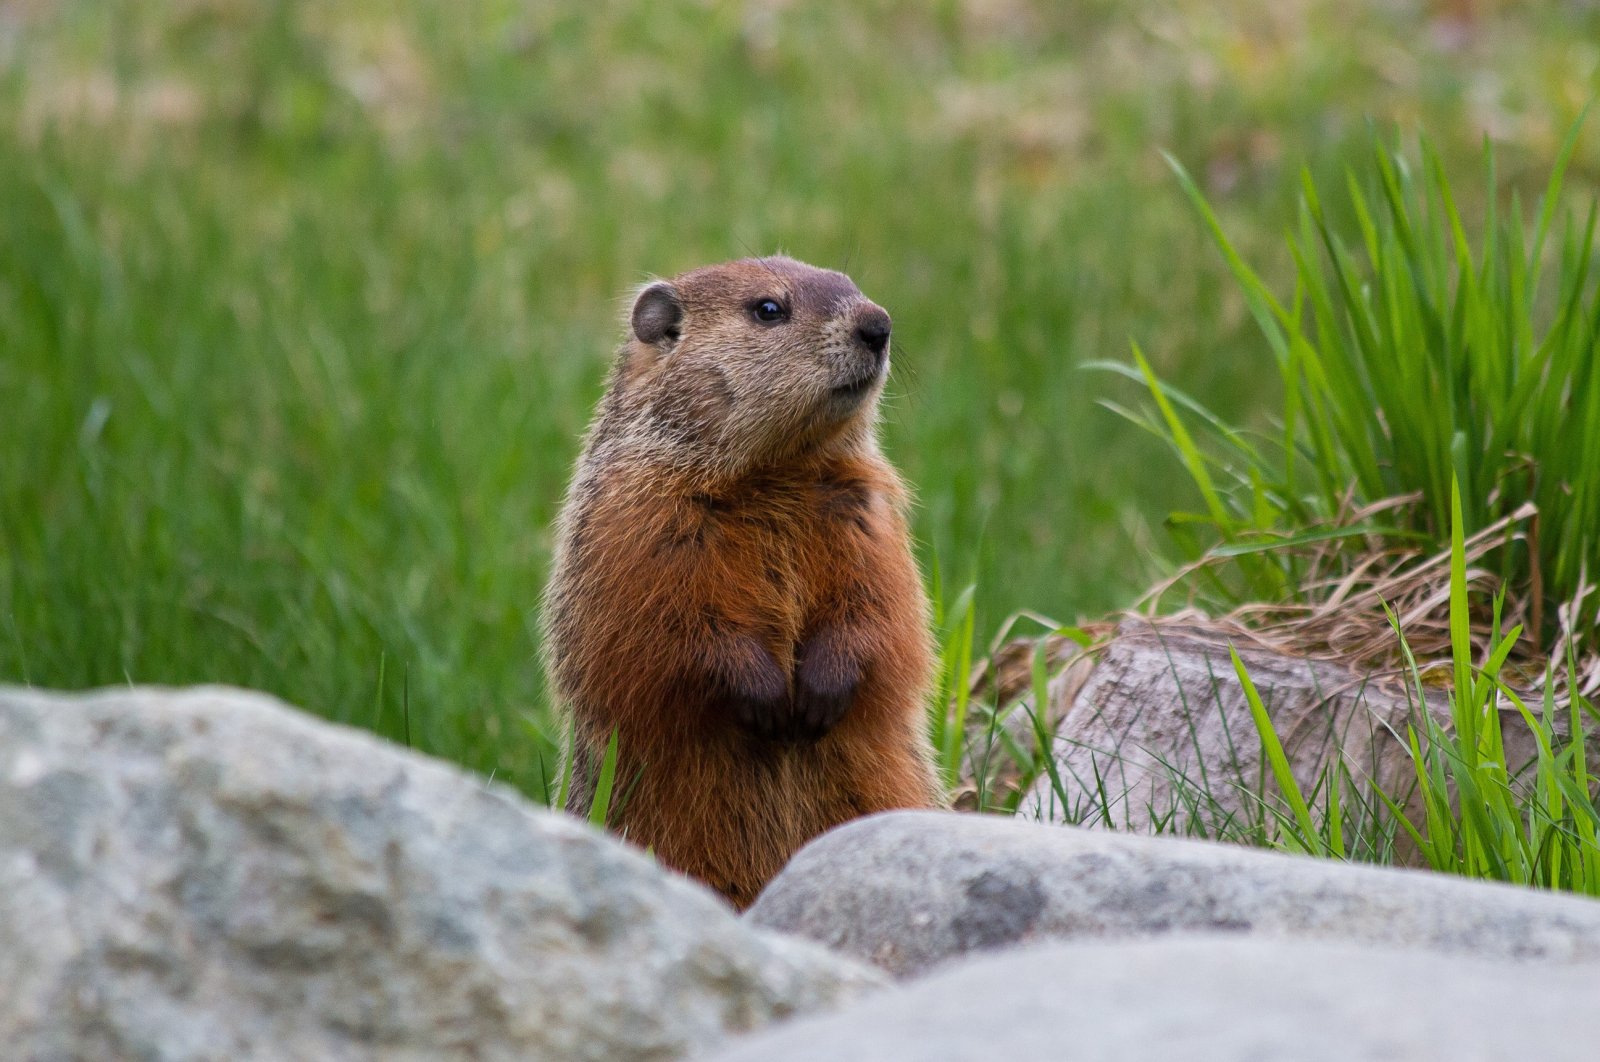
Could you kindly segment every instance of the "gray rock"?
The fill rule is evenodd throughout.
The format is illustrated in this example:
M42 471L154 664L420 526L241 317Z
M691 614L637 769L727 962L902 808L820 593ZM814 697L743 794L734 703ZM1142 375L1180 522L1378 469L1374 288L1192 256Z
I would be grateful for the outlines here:
M841 1062L915 1059L919 1062L1080 1059L1107 1062L1183 1059L1187 1062L1407 1062L1501 1062L1508 1059L1589 1062L1600 1038L1600 966L1540 967L1346 945L1206 936L1153 941L1048 946L986 958L875 996L838 1013L789 1023L741 1040L709 1056L715 1062Z
M831 831L802 849L746 914L756 925L802 935L903 976L918 974L955 957L1041 940L1151 937L1180 932L1226 931L1244 935L1365 942L1497 958L1600 962L1600 901L1418 871L1347 864L1202 841L1142 837L954 813L896 812L859 820Z
M881 976L815 948L743 925L716 897L581 823L533 807L506 790L352 730L314 721L263 696L225 689L112 691L73 696L0 689L0 1041L7 1057L35 1059L670 1059L779 1018L837 1004L872 986Z
M1275 825L1260 800L1277 801L1278 785L1263 758L1259 732L1230 658L1228 636L1214 629L1130 619L1123 624L1090 669L1069 670L1051 685L1050 698L1071 697L1070 704L1051 703L1046 715L1056 726L1051 753L1057 776L1041 775L1020 803L1019 817L1136 832L1234 838L1260 824L1270 833ZM1449 730L1451 710L1441 692L1420 703L1402 678L1379 684L1341 663L1291 656L1253 645L1242 634L1237 638L1240 657L1261 697L1298 785L1321 813L1331 779L1341 779L1347 808L1371 808L1380 828L1388 815L1369 791L1374 785L1421 820L1415 771L1403 737L1411 724L1421 732L1425 713ZM1498 712L1510 766L1515 772L1535 757L1537 744L1516 709L1505 702ZM1410 862L1417 856L1407 834L1391 828L1400 857Z

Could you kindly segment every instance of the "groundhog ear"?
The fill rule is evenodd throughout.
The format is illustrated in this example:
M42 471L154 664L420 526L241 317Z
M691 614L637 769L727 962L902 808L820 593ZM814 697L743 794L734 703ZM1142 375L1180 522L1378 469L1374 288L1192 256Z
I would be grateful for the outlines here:
M664 339L672 341L678 340L683 314L683 308L675 289L669 282L661 281L649 285L640 292L636 299L631 314L631 326L636 337L645 343L656 344Z

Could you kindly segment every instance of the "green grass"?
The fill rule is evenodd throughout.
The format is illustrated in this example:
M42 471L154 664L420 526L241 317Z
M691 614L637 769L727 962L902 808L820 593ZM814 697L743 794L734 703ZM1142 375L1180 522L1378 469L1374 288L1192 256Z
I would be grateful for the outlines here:
M1455 674L1448 725L1421 711L1405 735L1422 812L1407 814L1409 792L1386 793L1372 788L1356 795L1362 805L1382 804L1389 843L1378 854L1392 860L1395 830L1404 830L1426 865L1440 872L1600 896L1600 813L1584 735L1592 735L1600 716L1590 699L1577 694L1561 705L1554 671L1575 661L1556 662L1533 696L1506 683L1501 669L1522 631L1500 629L1498 600L1493 609L1494 638L1483 659L1473 659L1463 533L1466 521L1460 491L1452 489L1451 608ZM1270 804L1277 823L1271 842L1293 849L1346 859L1342 837L1371 823L1352 823L1338 796L1354 786L1348 775L1319 781L1318 789L1328 797L1315 814L1282 760L1281 748L1272 761L1283 803L1292 814ZM1536 740L1535 760L1526 766L1509 762L1499 707L1509 704ZM1260 735L1269 752L1278 744L1272 724L1251 690ZM1409 672L1417 704L1426 696L1415 660ZM1391 613L1396 637L1405 643L1405 634Z
M1263 372L1272 355L1158 153L1166 149L1194 173L1239 248L1269 278L1288 268L1278 233L1293 222L1300 166L1329 181L1366 137L1365 119L1431 130L1448 173L1475 157L1485 128L1498 140L1502 184L1535 195L1569 125L1595 88L1596 14L1571 6L1482 20L1457 43L1422 10L1318 1L1223 13L1189 0L1152 6L872 2L858 5L608 4L594 10L473 0L459 4L63 1L5 15L0 42L0 679L50 686L221 681L261 688L541 794L559 789L556 737L538 668L534 609L549 560L549 525L619 329L619 295L644 276L774 248L848 270L896 316L896 373L883 424L887 449L919 489L916 533L926 569L938 558L947 588L975 582L971 630L983 633L1023 606L1061 617L1094 616L1129 602L1165 564L1158 522L1186 485L1153 442L1095 407L1099 383L1078 369L1142 337L1158 371L1230 419L1252 420L1277 396ZM1584 142L1569 167L1568 186L1594 182L1600 153Z
M1408 744L1426 809L1422 824L1399 820L1433 869L1470 876L1600 895L1600 817L1593 778L1587 766L1587 741L1600 717L1587 697L1573 693L1563 710L1557 699L1556 669L1576 667L1574 654L1550 664L1539 699L1530 707L1526 694L1503 681L1502 668L1521 631L1501 629L1501 600L1493 608L1493 639L1483 660L1472 661L1466 569L1462 539L1466 522L1460 489L1451 486L1451 617L1456 675L1451 695L1451 728L1426 718L1424 734L1408 733ZM1498 703L1508 702L1537 741L1536 758L1530 770L1514 771L1507 755ZM1414 663L1412 673L1418 697L1422 692ZM1577 688L1569 670L1565 690Z
M1448 575L1446 624L1439 630L1437 605L1413 610L1428 626L1426 664L1448 663L1449 723L1418 710L1405 736L1415 775L1414 791L1388 794L1339 767L1317 780L1309 797L1291 774L1266 709L1234 656L1277 791L1258 786L1260 813L1222 831L1229 838L1335 857L1393 861L1398 841L1408 841L1428 866L1451 873L1600 895L1600 812L1587 759L1600 726L1586 679L1597 653L1593 580L1600 567L1600 487L1594 456L1600 443L1600 285L1594 277L1596 200L1591 190L1563 217L1565 167L1583 130L1573 126L1532 209L1513 192L1498 206L1495 151L1485 148L1482 216L1461 210L1443 161L1423 143L1419 165L1389 145L1377 143L1371 167L1344 182L1356 238L1331 220L1316 180L1304 178L1298 225L1288 240L1296 271L1292 297L1276 296L1234 246L1205 197L1181 167L1175 167L1273 350L1284 396L1278 422L1269 434L1241 430L1157 376L1136 344L1133 367L1101 365L1143 383L1155 408L1123 415L1164 441L1190 477L1205 511L1175 517L1196 558L1190 590L1217 606L1290 602L1316 609L1331 594L1375 582L1367 571L1380 571L1415 602ZM1414 638L1384 601L1393 640L1411 675L1416 706L1426 697ZM1508 763L1501 708L1535 737L1537 757L1527 768ZM1345 605L1330 604L1347 630L1374 621ZM1447 551L1449 569L1429 575L1421 562ZM1492 532L1488 548L1467 553L1469 535ZM1190 801L1216 804L1204 786L1188 786ZM1487 582L1493 595L1468 591Z
M1143 381L1154 401L1157 415L1127 414L1174 449L1205 502L1205 513L1183 517L1186 529L1207 528L1218 546L1209 557L1232 560L1225 576L1208 567L1209 586L1233 602L1316 598L1302 548L1316 531L1323 587L1371 557L1376 542L1434 554L1447 545L1452 525L1470 535L1505 521L1512 526L1489 563L1500 583L1526 611L1536 644L1551 648L1566 624L1576 633L1590 628L1596 613L1591 593L1600 564L1600 479L1593 470L1600 447L1600 374L1593 363L1600 343L1600 279L1594 274L1596 199L1580 196L1574 214L1562 212L1566 168L1583 130L1571 128L1536 205L1526 211L1515 189L1501 209L1494 148L1484 148L1483 217L1463 213L1440 155L1423 142L1419 160L1376 142L1371 164L1349 174L1344 187L1355 221L1353 237L1330 219L1325 194L1308 172L1303 179L1298 225L1287 240L1296 269L1292 295L1276 295L1239 253L1189 174L1175 164L1178 178L1203 216L1272 350L1284 395L1277 430L1263 438L1235 426L1159 380L1136 345L1136 371L1103 364ZM1415 500L1363 518L1350 515L1403 496ZM1343 543L1342 564L1328 568L1329 546ZM1450 507L1456 483L1464 505L1453 525ZM1590 635L1577 634L1580 651L1598 648ZM1196 417L1201 442L1185 427L1184 416Z
M1507 683L1503 667L1521 629L1501 627L1499 601L1491 606L1493 637L1480 657L1468 630L1480 613L1469 600L1463 509L1458 492L1452 499L1450 586L1454 684L1448 692L1448 722L1421 708L1427 697L1421 672L1406 643L1405 631L1391 612L1394 633L1409 660L1410 722L1399 736L1414 776L1389 792L1351 768L1342 749L1332 748L1327 765L1315 779L1294 774L1269 711L1237 652L1232 653L1232 674L1244 692L1256 727L1236 740L1261 742L1261 778L1207 776L1199 755L1191 774L1170 765L1174 808L1124 809L1114 787L1068 787L1048 754L1050 735L1039 729L1034 746L1021 749L1025 780L1046 786L1069 822L1161 834L1173 832L1354 862L1421 865L1444 873L1600 896L1600 785L1588 764L1600 716L1593 702L1582 694L1567 696L1576 684L1558 671L1576 666L1573 658L1553 664L1542 684L1530 692ZM1534 759L1525 765L1509 758L1502 718L1512 718L1534 738ZM1221 788L1239 786L1250 797L1241 806L1221 799ZM1032 703L1044 703L1043 665L1037 666Z

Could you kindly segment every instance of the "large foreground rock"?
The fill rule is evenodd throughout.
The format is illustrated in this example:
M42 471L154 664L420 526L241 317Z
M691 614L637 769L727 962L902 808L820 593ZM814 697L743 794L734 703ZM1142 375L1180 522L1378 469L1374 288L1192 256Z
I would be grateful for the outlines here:
M1359 866L1202 841L1132 836L955 813L897 811L837 827L800 851L746 915L758 925L803 935L900 975L918 974L956 957L1035 941L1151 937L1184 932L1226 931L1242 935L1364 942L1504 959L1600 962L1600 901L1411 870Z
M1186 1062L1435 1062L1503 1062L1510 1059L1589 1062L1600 1040L1600 966L1548 968L1333 944L1209 937L1111 944L1057 945L989 958L880 994L836 1014L796 1022L753 1036L711 1056L717 1062L878 1062L889 1059L947 1062L1182 1059Z
M355 731L319 723L262 696L214 688L192 691L120 690L80 696L51 695L0 689L0 1055L22 1059L669 1059L778 1018L835 1004L871 985L879 976L800 942L787 941L743 924L714 896L577 822L531 807L508 792Z

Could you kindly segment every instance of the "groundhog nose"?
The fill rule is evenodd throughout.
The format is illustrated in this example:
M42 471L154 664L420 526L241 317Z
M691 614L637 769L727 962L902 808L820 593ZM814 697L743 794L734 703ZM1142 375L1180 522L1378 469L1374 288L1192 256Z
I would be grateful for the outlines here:
M879 308L874 307L861 313L857 320L856 337L873 353L881 356L886 349L891 331L891 320L886 312Z

